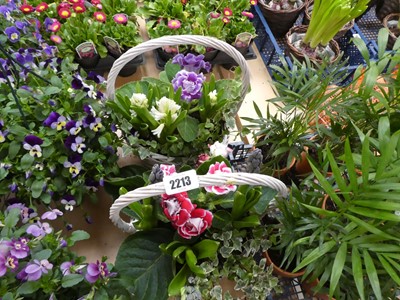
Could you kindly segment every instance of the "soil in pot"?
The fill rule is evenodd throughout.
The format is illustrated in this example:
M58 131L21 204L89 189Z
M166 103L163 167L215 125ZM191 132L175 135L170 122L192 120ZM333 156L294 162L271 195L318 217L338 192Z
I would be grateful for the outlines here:
M302 42L308 27L303 25L301 25L292 27L286 35L286 41L288 48L289 52L300 61L304 61L307 55L311 60L319 63L322 62L325 57L331 62L336 61L339 57L340 51L339 44L335 40L331 40L327 46L322 46L320 45L315 48L312 48L308 45Z
M287 0L283 0L278 3L273 0L260 0L259 2L260 8L272 32L275 37L281 37L285 35L293 25L302 11L304 10L306 4L306 0L298 0L294 2Z
M398 24L400 17L400 13L396 13L394 14L390 14L383 19L383 24L389 31L389 36L388 40L387 49L391 50L393 47L396 41L400 35L400 27L399 29Z

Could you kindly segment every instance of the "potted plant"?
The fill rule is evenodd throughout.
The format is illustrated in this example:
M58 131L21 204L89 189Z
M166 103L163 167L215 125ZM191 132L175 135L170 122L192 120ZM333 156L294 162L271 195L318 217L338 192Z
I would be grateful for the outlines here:
M133 227L126 223L121 227L134 233L121 245L116 262L116 268L121 275L130 279L122 283L130 285L140 298L153 297L165 300L169 296L179 295L183 297L200 297L204 299L220 298L224 293L219 283L222 277L236 281L235 290L240 291L249 299L258 299L267 295L277 284L277 279L271 275L272 269L265 266L265 258L257 262L253 257L258 251L269 247L267 228L260 225L260 219L266 213L269 203L276 193L273 189L266 188L243 186L237 188L232 185L208 186L205 191L198 189L171 195L163 194L159 197L146 199L141 202L136 202L141 196L141 190L152 190L152 187L161 186L162 182L143 187L120 196L111 209L111 218L117 225L119 210L129 203L123 201L133 195L127 213L136 220ZM229 173L229 176L234 176L227 161L218 156L201 164L197 170L197 174L213 174ZM170 165L156 165L148 177L151 182L156 182L175 174L175 167ZM286 193L286 187L280 182L279 189ZM145 267L140 272L134 271L138 265ZM181 210L176 210L172 207L179 203ZM238 173L244 178L252 174ZM151 289L143 287L151 285ZM160 283L154 286L155 281ZM135 233L135 228L140 231Z
M260 0L259 2L261 11L265 17L269 27L274 35L277 37L281 37L285 35L293 25L302 11L303 11L307 2L306 0Z
M255 35L255 29L250 20L253 16L250 10L250 2L246 0L237 1L234 6L228 1L224 0L220 1L209 1L205 3L198 0L184 1L173 1L157 0L155 1L150 1L143 7L139 9L143 16L148 19L146 25L147 30L150 38L155 38L167 35L189 34L209 36L215 37L237 47L245 54L252 39ZM218 52L213 49L201 46L189 47L182 44L179 48L169 47L163 50L168 51L171 55L163 60L167 60L177 53L193 52L204 54L207 60L212 62ZM244 42L237 36L242 33L247 33L247 40Z
M1 107L0 120L1 133L0 154L1 158L0 177L0 194L5 201L15 197L25 203L41 202L46 204L57 203L60 209L65 206L59 202L66 197L76 205L80 204L85 194L92 194L112 172L118 172L116 151L119 144L119 138L111 129L110 119L104 105L98 102L105 96L99 90L105 79L93 73L78 72L77 65L67 58L62 60L50 55L48 49L22 48L15 51L11 48L5 49L0 45L2 61L2 74L7 74L0 83L3 92L0 98Z
M312 165L316 180L312 184L314 188L302 191L306 194L314 193L313 201L307 201L303 194L295 198L303 206L314 214L313 219L305 218L302 224L314 224L298 230L308 232L304 238L307 249L303 254L295 271L305 268L304 278L314 279L319 278L319 283L315 289L320 290L325 284L329 284L329 297L341 298L343 294L366 300L370 295L380 299L384 296L393 297L399 282L399 278L395 270L399 264L398 257L399 251L398 244L399 236L397 232L400 219L396 212L400 206L395 200L399 193L398 186L399 181L396 174L399 168L396 162L398 158L398 132L391 134L389 119L385 117L379 121L378 134L376 138L361 134L362 148L358 153L352 151L348 140L346 140L342 164L338 164L327 146L326 151L332 169L335 186ZM332 210L324 210L316 202L322 197L318 195L318 191L327 194L336 207ZM373 151L378 151L380 155L375 155ZM362 171L357 173L357 168Z
M399 21L400 17L400 13L396 13L394 14L390 14L385 17L382 22L383 22L383 26L389 30L389 37L388 46L387 44L388 49L392 49L400 34L400 23Z
M144 78L137 82L128 83L117 90L115 99L107 102L116 117L115 121L121 131L126 142L123 147L124 153L137 155L142 159L151 158L166 161L173 159L184 161L192 165L196 160L198 155L208 149L208 145L218 140L228 133L228 127L233 125L233 117L241 100L241 83L237 80L216 80L212 73L208 82L201 70L209 71L211 67L209 63L205 62L202 55L197 56L192 54L179 54L170 62L166 64L165 69L160 75L160 79Z
M0 235L0 276L1 280L0 295L1 299L15 299L19 298L30 299L76 299L80 298L93 299L100 297L107 299L117 296L129 295L120 286L118 290L113 290L112 283L117 274L112 271L112 264L106 263L106 257L101 261L87 263L84 257L77 255L71 248L78 242L89 238L89 234L81 230L77 230L67 233L55 230L54 221L63 214L56 209L46 211L39 216L37 210L20 203L15 203L8 206L3 206L0 215L1 230Z
M286 41L291 52L297 59L304 59L304 55L308 55L313 60L321 60L325 55L332 61L336 60L340 52L338 44L332 39L340 30L344 25L361 14L367 9L369 0L362 0L354 2L346 0L329 1L329 2L318 0L314 1L313 12L308 27L303 25L295 26L286 34Z
M314 148L317 146L311 139L312 136L308 130L308 125L305 114L295 114L286 118L285 112L278 107L280 106L274 106L278 109L273 115L270 110L270 106L268 106L265 117L254 102L254 109L257 114L258 118L251 118L243 117L243 119L249 123L245 125L246 131L250 131L255 141L255 146L262 150L263 160L263 164L261 169L261 173L266 174L272 174L275 176L282 177L294 166L296 159L299 159L305 147Z

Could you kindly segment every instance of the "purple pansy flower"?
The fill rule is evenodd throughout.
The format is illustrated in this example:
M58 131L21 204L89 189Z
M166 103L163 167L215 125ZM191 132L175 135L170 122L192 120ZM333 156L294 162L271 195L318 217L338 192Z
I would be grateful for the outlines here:
M97 74L97 73L93 71L89 71L89 72L86 78L89 80L91 80L98 84L100 84L104 82L105 81L104 77L101 77L103 76Z
M29 240L25 238L19 238L18 240L14 239L10 241L9 241L5 243L10 247L10 254L14 257L20 259L24 258L28 256L30 251L29 247L27 244Z
M87 270L85 275L85 279L89 282L91 283L95 283L98 279L104 279L108 277L115 276L115 273L110 273L109 271L106 263L97 261L97 263L89 263L87 267Z
M65 139L64 144L64 145L67 149L71 149L71 146L72 144L75 140L75 136L69 136Z
M52 209L52 210L45 212L41 217L42 220L46 219L50 220L54 220L57 219L58 216L62 216L63 214L60 210L56 209Z
M26 33L26 28L29 24L25 21L17 21L14 23L16 28L23 31L23 33L27 34Z
M71 173L73 178L77 176L80 172L82 168L80 161L82 160L82 157L79 155L73 155L69 157L67 161L64 162L64 166L65 168L69 168L69 172Z
M68 245L66 240L62 239L61 239L59 243L60 247L60 248L64 248L68 246L66 245Z
M96 112L94 110L91 105L89 105L85 104L83 107L84 112L88 115L91 115L95 117L96 116Z
M19 41L20 37L20 33L16 27L14 26L10 26L12 27L7 27L4 31L5 34L7 34L8 38L11 41L9 42L15 43Z
M82 123L81 121L77 121L72 120L68 121L65 128L68 130L71 135L77 135L81 130Z
M187 54L188 55L178 54L172 58L172 63L177 64L178 64L185 70L191 72L195 72L197 73L204 69L208 72L210 72L211 68L211 64L209 62L205 62L204 59L204 55L195 55L191 53Z
M70 211L72 211L74 207L76 204L75 198L71 195L64 195L62 199L61 200L61 205L62 203L65 207L65 210Z
M24 140L23 148L26 150L29 150L29 154L34 157L41 157L42 155L42 150L40 146L43 142L44 141L40 138L34 135L27 135Z
M0 14L2 14L5 18L9 18L8 17L10 14L10 10L7 6L1 5L0 8Z
M42 274L47 274L49 270L53 269L53 264L52 264L46 259L44 259L40 261L36 259L31 263L27 264L27 265L24 270L27 275L27 280L30 281L35 281L41 278Z
M18 191L18 187L17 183L13 182L12 184L8 185L8 187L12 193L17 193Z
M60 265L60 269L63 275L64 276L69 275L73 273L73 271L72 267L74 266L74 262L72 261L67 261L65 262L64 262Z
M73 81L72 79L71 85L73 89L79 90L83 88L83 80L81 76L80 75L76 75L74 76L73 77Z
M43 223L43 224L39 221L34 224L31 225L27 228L26 233L33 235L35 237L43 236L41 237L43 237L52 232L54 230L50 227L49 223Z
M85 185L87 189L92 191L95 192L97 191L99 186L99 182L91 178L87 178L85 181Z
M86 127L88 127L95 132L97 132L102 128L101 119L102 118L96 117L92 115L88 115L88 116L84 118L83 122L83 126Z
M172 81L172 84L175 92L181 87L182 89L181 99L190 102L195 99L199 99L202 94L201 89L202 91L202 85L205 79L205 77L202 73L198 74L194 72L189 72L185 70L180 70L176 75Z
M60 114L56 112L52 111L47 118L43 121L43 125L49 127L51 127L52 124L55 123L60 116Z
M21 209L21 215L22 223L26 223L30 220L36 217L37 217L37 213L33 209L28 207L25 207Z
M18 259L10 254L5 256L0 256L0 277L4 276L6 273L8 268L14 271L18 268Z
M85 141L85 139L79 136L76 136L73 143L71 145L71 150L80 154L82 154L86 146L83 142Z

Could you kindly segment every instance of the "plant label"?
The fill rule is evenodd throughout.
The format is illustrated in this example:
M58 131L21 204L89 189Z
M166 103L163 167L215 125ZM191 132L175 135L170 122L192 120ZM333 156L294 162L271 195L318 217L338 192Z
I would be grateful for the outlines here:
M179 173L175 173L169 176L164 176L163 181L167 195L171 195L194 189L199 188L199 183L197 175L195 170L190 170L183 172Z
M252 34L247 32L242 32L244 33L239 33L236 38L234 45L239 48L246 47L248 47L249 46L252 39Z
M97 51L93 42L85 42L80 44L76 47L76 51L79 57L79 58L83 59L84 58L90 58L94 57L97 53Z
M104 42L109 50L110 50L116 53L122 54L122 48L118 42L113 38L108 36L104 36L103 38Z

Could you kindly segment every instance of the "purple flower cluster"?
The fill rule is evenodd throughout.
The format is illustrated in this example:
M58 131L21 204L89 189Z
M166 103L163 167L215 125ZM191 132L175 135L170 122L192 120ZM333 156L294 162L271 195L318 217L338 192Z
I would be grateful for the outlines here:
M110 273L108 269L107 264L104 262L97 261L96 263L89 263L86 271L85 278L88 282L93 283L100 279L100 280L104 280L110 277L114 277L117 273Z
M195 99L199 99L202 95L202 90L203 82L205 81L205 77L202 73L198 74L194 72L184 70L180 70L175 76L172 81L173 87L176 92L180 87L182 90L181 99L190 102Z
M179 54L175 55L172 60L173 65L174 64L178 64L186 71L199 73L203 69L210 73L211 68L211 64L209 62L205 62L204 59L204 55L195 55L191 53L186 54L188 55Z

